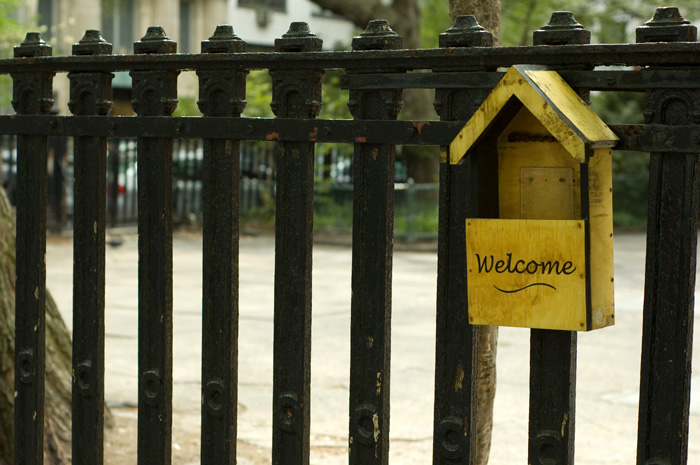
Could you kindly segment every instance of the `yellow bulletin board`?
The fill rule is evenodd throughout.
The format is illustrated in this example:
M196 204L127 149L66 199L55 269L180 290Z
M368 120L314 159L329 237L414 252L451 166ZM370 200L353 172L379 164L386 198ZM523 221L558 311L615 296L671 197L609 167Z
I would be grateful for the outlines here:
M590 301L586 286L586 261L585 220L482 219L466 219L468 310L470 324L554 329L579 331L591 329L587 318Z

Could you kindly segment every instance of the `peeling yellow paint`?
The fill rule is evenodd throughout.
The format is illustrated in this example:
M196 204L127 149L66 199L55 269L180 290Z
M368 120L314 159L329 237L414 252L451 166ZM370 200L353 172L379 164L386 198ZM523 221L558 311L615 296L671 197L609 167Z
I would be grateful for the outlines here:
M561 437L563 438L565 435L565 428L568 421L569 416L568 413L565 413L564 416L561 428Z
M537 118L574 159L581 163L585 162L587 157L586 152L588 147L596 148L613 146L618 138L555 71L534 70L515 65L511 68L452 142L449 149L450 163L455 164L459 163L468 150L475 144L506 105L514 98Z
M372 336L368 336L367 341L368 348L372 348L374 340Z
M375 443L376 443L380 433L378 418L378 414L373 414L374 435L374 439Z
M377 375L377 379L376 383L377 387L376 394L380 396L382 384L381 376L382 376L381 372L378 372Z
M462 364L461 363L457 365L457 369L455 381L454 386L455 392L456 392L463 389L464 371Z

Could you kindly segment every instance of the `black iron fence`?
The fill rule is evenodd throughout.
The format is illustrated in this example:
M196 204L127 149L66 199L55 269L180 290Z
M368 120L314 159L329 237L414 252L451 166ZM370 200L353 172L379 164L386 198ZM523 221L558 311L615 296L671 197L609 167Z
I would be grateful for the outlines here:
M350 233L352 228L352 158L334 146L326 146L317 152L315 167L315 230L336 233ZM406 166L397 160L395 169L403 174L395 177L396 202L394 235L410 244L422 239L435 240L438 236L438 183L415 183L406 177ZM137 224L138 215L136 139L109 138L107 144L107 227L130 226ZM243 221L247 218L261 219L271 224L274 220L275 178L275 144L252 144L242 143L240 151L240 214ZM179 140L174 140L173 159L173 218L176 225L201 225L202 219L203 145L201 140ZM53 138L53 149L49 151L49 163L47 200L48 228L58 232L71 226L73 211L73 149L61 138ZM648 172L633 173L613 173L615 226L640 229L646 225L646 200L648 192ZM16 136L2 135L0 139L0 152L2 156L2 182L11 203L15 205L16 187ZM53 154L57 147L64 151L57 156Z
M12 59L0 61L0 72L13 75L15 115L0 116L0 132L17 135L17 236L15 416L15 464L43 464L46 192L49 136L71 136L74 148L74 230L73 463L97 465L103 462L104 290L108 138L136 138L139 246L139 384L138 463L165 464L171 462L172 364L172 231L175 188L173 150L175 139L202 139L203 259L202 464L233 463L236 444L238 246L241 168L239 140L275 141L275 301L272 458L274 464L306 464L309 459L309 415L312 239L316 144L326 142L353 144L351 338L349 463L387 464L389 441L390 338L395 145L442 145L440 173L434 436L434 464L472 464L475 456L478 328L467 323L465 217L487 217L495 199L479 191L477 161L450 166L447 146L502 75L501 68L524 63L552 68L585 97L587 90L645 92L647 99L646 124L611 126L620 139L616 149L651 152L648 210L647 258L642 345L638 464L686 464L687 458L690 378L698 206L700 195L700 73L700 47L695 30L674 8L663 8L637 32L638 44L586 45L590 36L569 14L555 14L551 24L535 33L535 46L492 48L488 33L465 16L441 37L441 49L401 50L401 39L382 21L371 22L349 52L321 52L321 43L303 23L295 23L276 43L275 53L245 53L245 43L224 26L202 44L202 54L180 55L161 28L151 28L129 56L110 56L111 48L95 31L88 31L70 57L54 56L38 34L29 34ZM532 330L529 463L573 463L576 379L576 334L563 331ZM321 76L326 68L344 71L353 120L316 120L321 101ZM245 101L246 74L249 69L268 69L273 80L272 119L240 118ZM435 88L439 121L397 121L403 88ZM177 74L184 69L198 72L202 118L174 117ZM108 117L111 100L111 72L131 71L135 117ZM71 116L50 116L53 75L67 72L71 81Z

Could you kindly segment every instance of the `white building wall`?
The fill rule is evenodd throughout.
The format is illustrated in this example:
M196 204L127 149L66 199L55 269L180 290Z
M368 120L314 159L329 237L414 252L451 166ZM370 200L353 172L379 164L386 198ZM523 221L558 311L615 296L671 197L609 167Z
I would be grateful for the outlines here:
M248 7L238 7L238 0L229 0L229 21L237 35L251 45L273 47L275 39L280 37L287 32L292 22L301 21L308 23L312 32L324 41L324 50L334 49L337 43L343 43L348 49L352 38L357 33L357 28L347 20L341 18L314 14L318 9L310 0L287 0L286 12L270 10L258 10Z

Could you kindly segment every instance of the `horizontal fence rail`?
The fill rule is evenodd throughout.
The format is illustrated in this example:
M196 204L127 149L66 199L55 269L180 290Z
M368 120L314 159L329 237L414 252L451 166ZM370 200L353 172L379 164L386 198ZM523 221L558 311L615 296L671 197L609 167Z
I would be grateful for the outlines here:
M300 141L338 143L424 145L438 145L452 140L463 126L465 122L443 121L407 121L305 120L249 118L165 117L145 117L136 119L132 117L0 116L0 134L14 134L58 136L156 137L230 139L261 141ZM609 126L620 140L616 146L617 150L641 151L645 152L658 151L685 153L691 152L700 148L700 127L691 124L675 126L659 124L622 124Z
M224 70L239 69L248 70L278 68L283 70L308 68L358 70L366 69L368 63L374 61L386 69L414 70L425 69L469 71L476 69L506 67L524 63L546 66L556 66L561 64L562 56L566 57L567 65L598 66L700 66L700 43L683 43L598 44L592 45L549 45L514 47L454 47L437 49L345 51L301 52L292 54L269 52L219 54L215 57L197 54L182 54L129 57L128 63L121 55L92 57L38 57L31 62L15 59L0 60L0 73L23 72L85 72L97 69L112 72L121 71L159 69L168 70Z
M136 170L138 241L138 464L171 464L173 343L172 233L181 193L200 189L203 231L201 464L235 463L237 434L239 250L239 220L247 177L241 141L265 141L276 144L274 170L275 234L272 456L273 464L309 464L314 182L319 173L318 142L352 144L352 203L352 261L348 439L350 464L387 464L390 443L391 301L396 179L395 148L401 145L440 145L438 259L433 464L474 465L481 447L477 443L479 345L489 343L489 330L467 323L465 217L498 218L498 186L478 182L480 172L494 170L497 162L480 152L458 165L451 165L448 145L503 76L501 69L519 63L555 69L586 100L590 90L645 92L645 124L611 125L620 142L615 149L652 152L651 166L638 447L638 465L687 464L690 372L700 178L700 49L695 30L674 8L665 8L638 30L638 44L588 45L589 35L570 15L554 14L553 24L537 32L533 47L492 47L473 17L463 17L441 37L440 49L407 50L385 21L372 21L347 52L327 52L305 23L294 23L269 53L249 53L230 26L220 26L197 54L180 54L162 29L154 26L134 47L134 55L116 55L96 30L88 31L69 57L55 56L37 33L30 33L11 59L0 60L0 73L12 76L14 115L0 115L0 134L17 135L16 175L17 245L14 464L39 465L44 461L45 319L45 256L48 137L72 137L75 157L73 405L73 464L103 464L104 388L105 234L118 203L120 174ZM574 464L576 333L535 330L531 334L529 463ZM272 118L243 118L248 70L268 70L272 79ZM340 87L348 91L351 120L316 119L322 105L322 75L328 70L343 70ZM400 121L403 88L433 88L439 121ZM179 72L197 71L201 117L174 117ZM109 116L113 102L112 73L129 70L133 81L132 104L136 117ZM69 73L71 117L51 115L54 74ZM113 154L123 143L132 157L123 166ZM201 170L197 188L189 179Z

